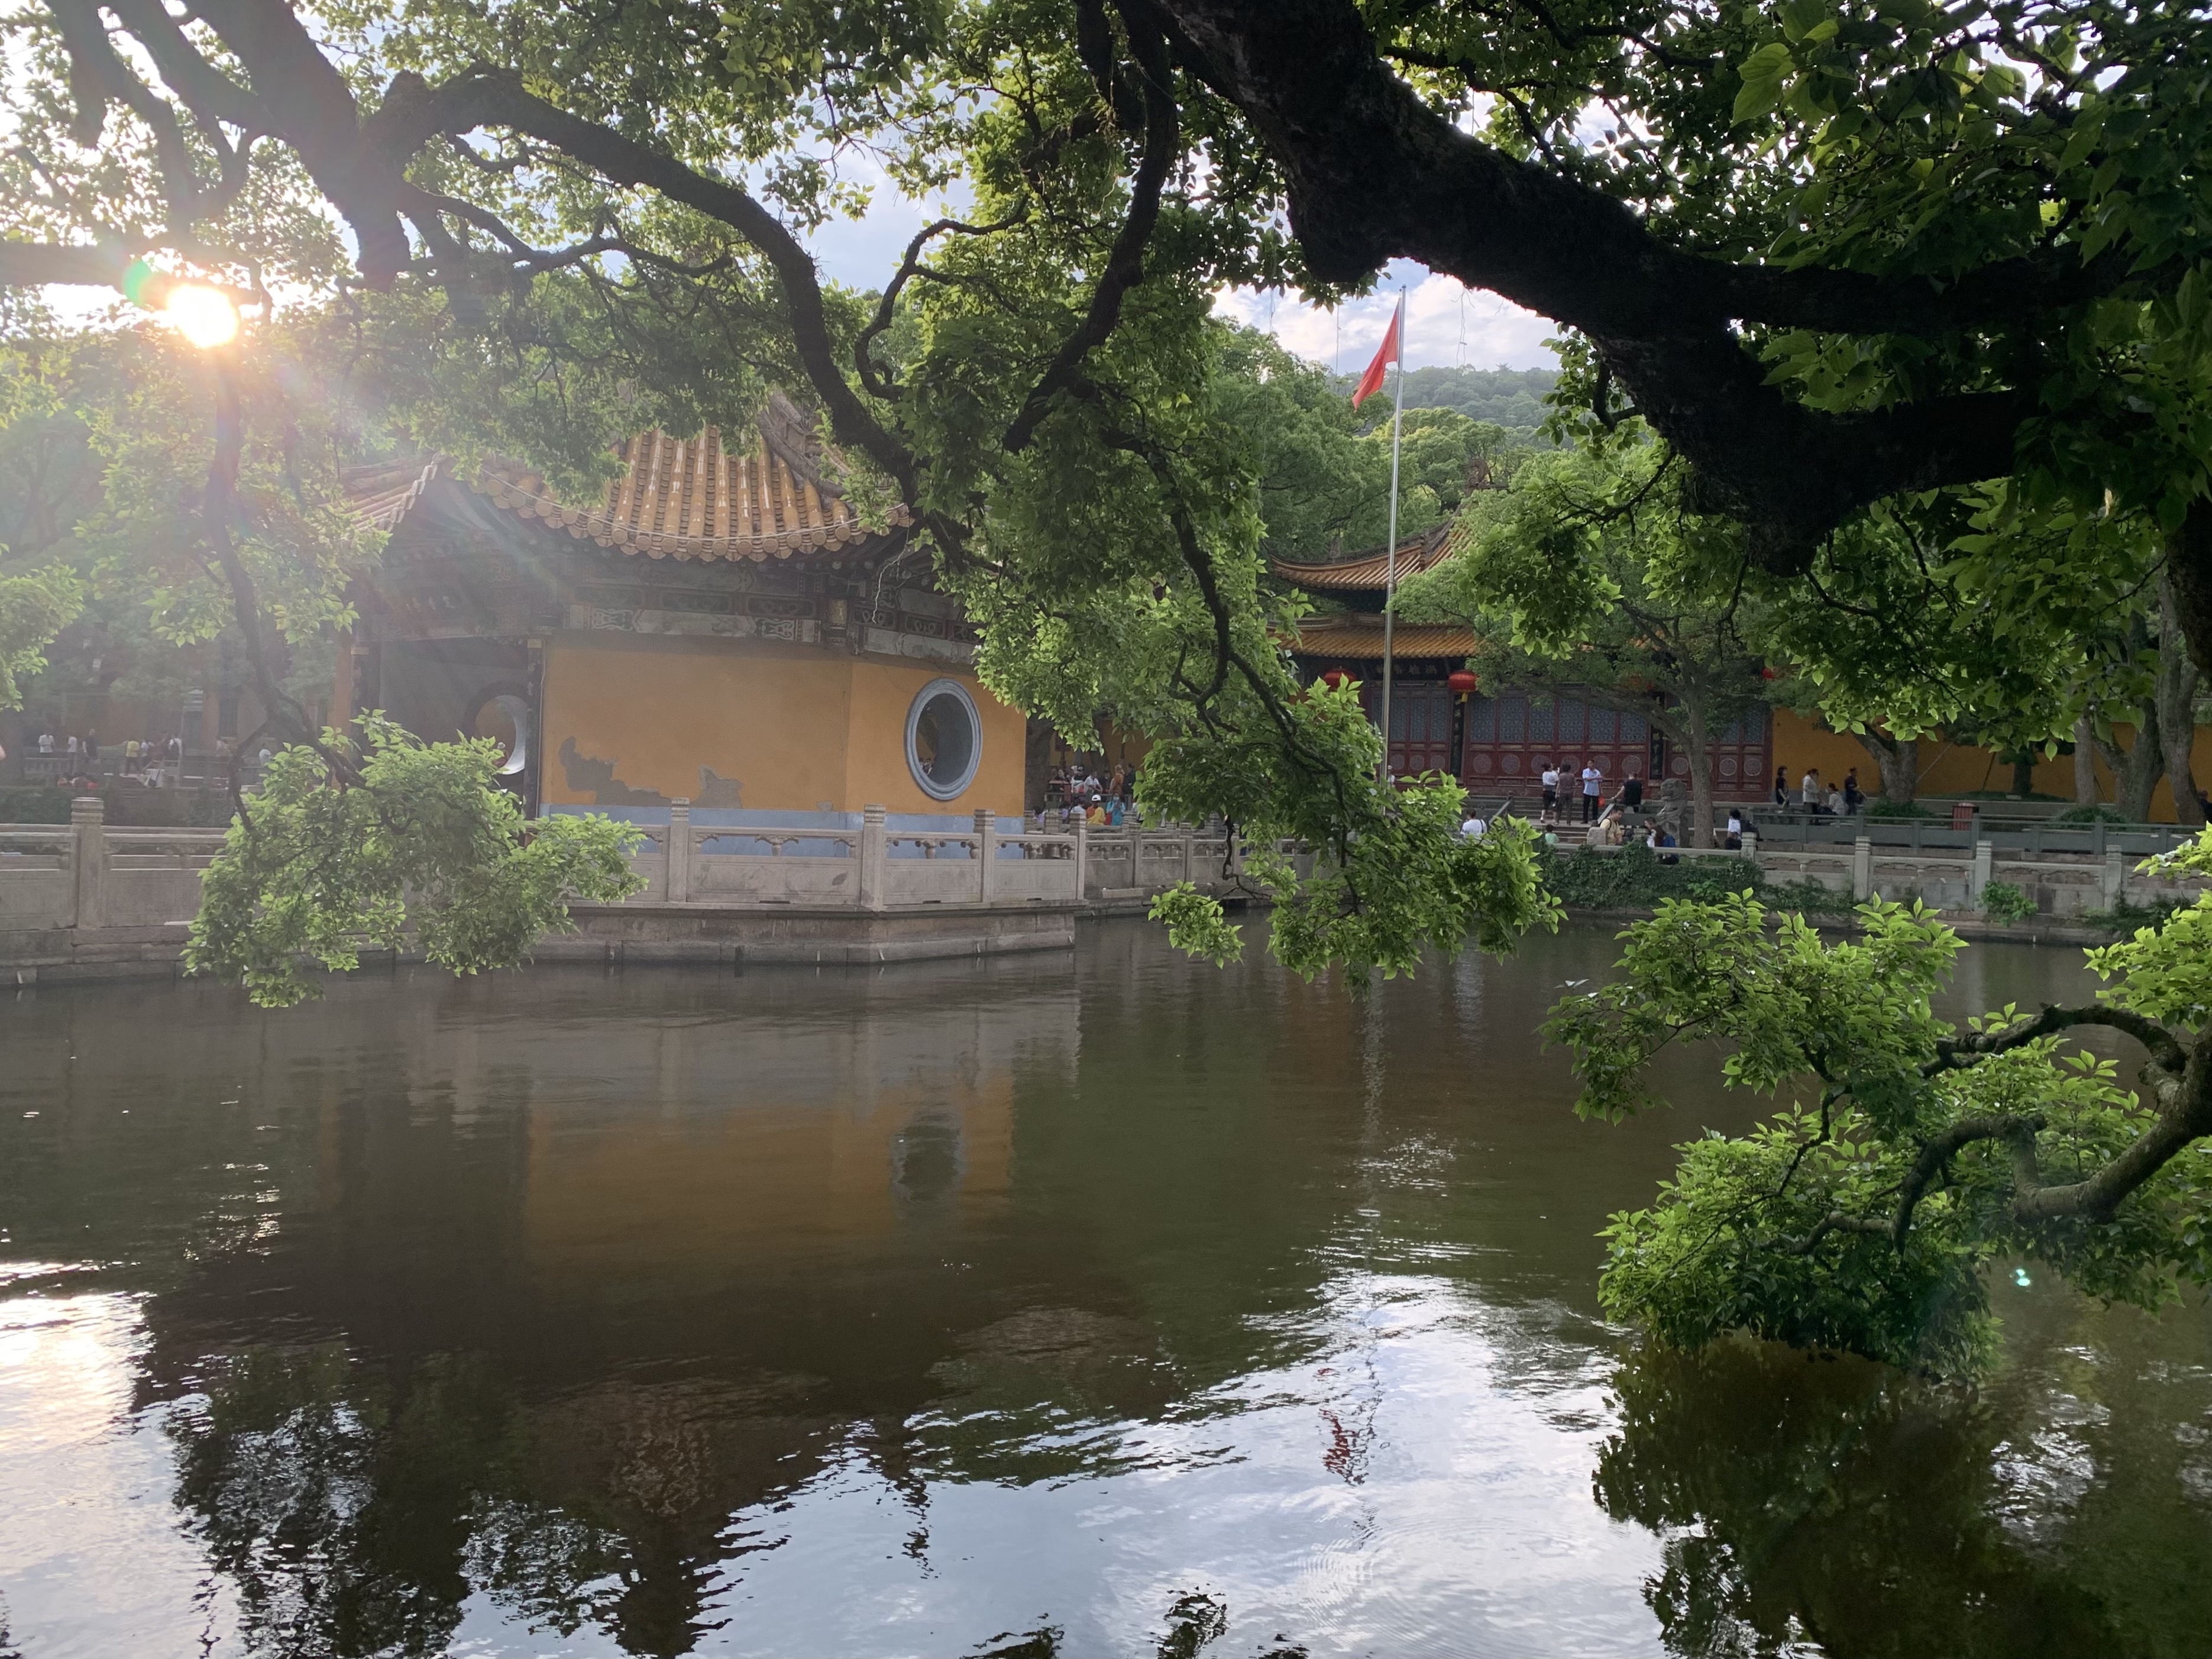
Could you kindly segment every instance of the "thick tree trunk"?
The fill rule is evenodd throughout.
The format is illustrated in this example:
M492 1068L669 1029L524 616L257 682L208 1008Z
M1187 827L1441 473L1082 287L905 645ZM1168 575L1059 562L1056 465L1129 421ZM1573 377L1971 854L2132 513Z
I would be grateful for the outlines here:
M2146 702L2137 709L2136 736L2132 749L2123 751L2115 744L2098 739L2098 747L2116 781L2114 808L2129 823L2144 823L2148 817L2152 796L2163 769L2157 713L2154 703Z
M2161 612L2169 605L2199 674L2212 681L2212 501L2200 497L2193 502L2180 530L2166 540L2167 565L2161 585Z
M2160 650L2156 686L2156 707L2160 740L2177 820L2184 825L2202 825L2206 814L2192 775L2191 755L2196 733L2195 703L2201 675L2188 647L2177 605L2177 586L2171 563L2160 583Z
M2075 799L2077 805L2094 805L2100 802L2100 793L2095 773L2096 748L2092 724L2087 717L2077 718L2075 727L2073 759L2074 764Z
M1910 805L1917 797L1918 775L1917 739L1895 740L1869 732L1858 734L1861 742L1875 761L1881 781L1881 798L1894 805Z
M1692 728L1694 735L1689 736L1682 746L1690 763L1691 832L1685 843L1697 848L1710 848L1714 845L1715 809L1706 737L1700 725Z

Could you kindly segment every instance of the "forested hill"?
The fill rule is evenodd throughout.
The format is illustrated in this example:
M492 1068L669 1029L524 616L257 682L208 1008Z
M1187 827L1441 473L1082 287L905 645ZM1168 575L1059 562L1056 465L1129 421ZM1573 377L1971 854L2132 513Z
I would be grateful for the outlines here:
M1432 366L1413 369L1407 375L1405 402L1406 408L1450 408L1474 419L1522 430L1534 428L1543 417L1542 400L1558 379L1552 368L1513 369L1502 368L1488 369ZM1338 384L1346 397L1357 385L1357 376L1337 376Z

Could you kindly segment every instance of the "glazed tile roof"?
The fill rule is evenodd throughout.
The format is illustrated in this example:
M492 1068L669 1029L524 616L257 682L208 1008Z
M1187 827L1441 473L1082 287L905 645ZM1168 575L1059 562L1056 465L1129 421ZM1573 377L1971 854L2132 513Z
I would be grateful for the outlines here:
M442 461L434 459L427 463L416 459L386 465L346 469L342 479L351 518L364 527L388 532L397 528L428 483L441 475Z
M556 500L540 473L514 462L489 462L475 479L457 479L502 508L611 550L655 559L768 561L859 553L881 537L861 524L851 505L824 483L803 453L796 467L763 431L744 450L725 450L719 429L709 427L694 440L677 440L657 429L635 436L618 447L626 472L609 483L598 507L580 509ZM349 471L345 481L353 515L362 523L386 532L396 530L434 479L452 474L443 458ZM902 507L893 520L907 522Z
M1340 613L1304 618L1295 638L1283 641L1289 649L1302 656L1380 661L1383 653L1383 619L1378 614ZM1458 625L1400 623L1396 625L1392 643L1394 660L1420 659L1467 659L1475 648L1472 630Z
M1385 553L1379 548L1354 558L1341 561L1315 562L1270 562L1274 575L1304 591L1318 592L1370 592L1382 593L1388 578ZM1397 576L1401 580L1441 563L1449 548L1449 524L1401 542L1397 549Z

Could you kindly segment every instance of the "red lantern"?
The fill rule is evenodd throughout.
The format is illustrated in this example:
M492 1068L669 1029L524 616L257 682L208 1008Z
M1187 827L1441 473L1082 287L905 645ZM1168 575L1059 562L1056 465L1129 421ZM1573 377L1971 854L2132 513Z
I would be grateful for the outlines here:
M1478 688L1478 677L1472 672L1462 669L1450 673L1448 678L1449 688L1455 695L1465 696L1474 693Z
M1323 684L1332 691L1339 690L1346 684L1349 677L1341 670L1332 669L1323 673L1321 678Z

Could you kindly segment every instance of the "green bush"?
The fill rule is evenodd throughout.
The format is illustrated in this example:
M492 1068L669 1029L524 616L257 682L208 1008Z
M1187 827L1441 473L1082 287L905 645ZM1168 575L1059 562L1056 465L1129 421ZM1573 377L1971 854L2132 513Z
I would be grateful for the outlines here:
M2111 806L2101 805L2076 806L2053 817L2051 823L2062 825L2094 824L2100 822L2113 824L2125 824L2130 821Z
M2033 896L2020 886L2008 882L1992 880L1984 886L1982 896L1982 913L1991 921L2007 926L2033 918L2039 909Z
M104 803L104 820L112 826L138 828L223 828L231 822L232 808L227 789L201 787L184 793L173 789L154 790L128 783L111 786L99 793ZM70 821L70 803L79 793L46 785L0 787L0 823L61 824Z
M50 785L0 787L0 823L33 824L66 823L69 820L71 793Z
M1711 902L1749 888L1765 902L1779 908L1820 913L1847 913L1855 902L1848 894L1836 892L1816 883L1769 884L1751 859L1702 857L1668 865L1642 842L1633 842L1616 851L1583 848L1566 856L1549 850L1541 856L1540 872L1549 889L1569 906L1605 908L1650 908L1669 898Z
M2173 898L2160 898L2143 906L2124 898L2113 908L2082 912L2078 919L2083 925L2106 929L2128 936L2142 928L2162 928L2168 919L2178 912L2191 908L2189 902Z
M1893 819L1935 819L1944 816L1917 801L1893 802L1883 798L1870 801L1866 809L1866 816L1874 818Z

